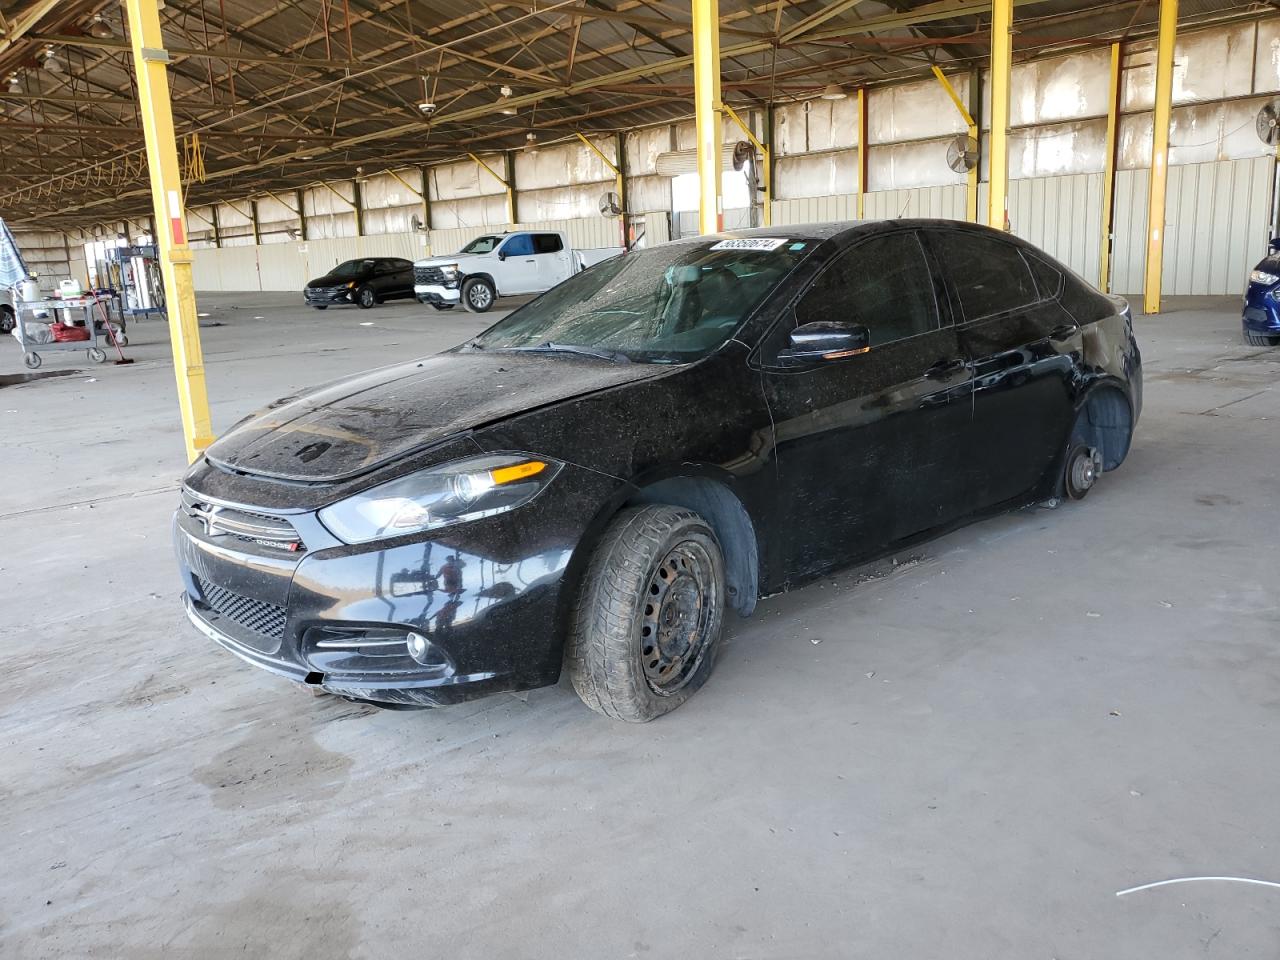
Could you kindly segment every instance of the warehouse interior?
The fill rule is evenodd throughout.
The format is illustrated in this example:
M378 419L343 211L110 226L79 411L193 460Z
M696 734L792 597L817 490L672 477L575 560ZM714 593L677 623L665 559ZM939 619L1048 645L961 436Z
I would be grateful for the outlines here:
M0 210L31 277L1 308L22 327L24 298L64 315L55 298L108 288L121 327L62 353L0 335L1 643L10 665L1 675L0 954L16 956L369 957L395 950L456 956L1274 956L1277 943L1273 735L1278 720L1280 347L1241 338L1241 295L1280 230L1280 11L1255 0L485 0L0 0ZM185 471L219 435L282 396L463 344L531 298L503 296L489 313L436 310L409 298L317 312L302 290L347 260L445 257L484 235L558 233L584 263L725 230L935 217L987 224L1041 248L1092 287L1128 298L1144 367L1144 408L1125 469L1104 476L1086 502L1027 506L762 600L751 619L730 617L714 679L676 714L642 726L610 724L583 708L566 683L428 711L395 711L304 690L248 668L189 629L173 561L172 522Z

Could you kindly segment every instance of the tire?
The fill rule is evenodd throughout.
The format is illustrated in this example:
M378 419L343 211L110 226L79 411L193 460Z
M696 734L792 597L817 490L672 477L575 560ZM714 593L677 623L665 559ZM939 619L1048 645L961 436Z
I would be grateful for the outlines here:
M1257 346L1273 346L1280 343L1280 336L1257 334L1245 332L1244 337L1245 341L1250 345Z
M119 334L116 339L117 344L121 347L126 347L129 345L129 341L127 335L123 334Z
M465 281L460 292L462 302L467 311L475 313L487 312L492 306L496 298L496 292L491 282L483 278L473 278Z
M328 305L316 304L312 304L313 308L317 310L326 310Z
M16 326L15 315L13 309L8 306L0 306L0 334L6 334L11 332Z
M360 308L365 309L373 308L378 302L378 298L376 293L372 287L366 286L361 288L357 293L357 303Z
M698 514L685 508L665 505L648 505L621 511L606 530L589 561L574 610L566 650L566 666L576 692L588 707L609 718L629 722L646 722L674 710L700 688L713 669L724 618L725 585L723 556L713 531Z
M101 349L93 346L86 351L89 359L96 364L102 364L106 359L106 353Z
M31 352L24 353L23 363L29 369L36 369L40 367L42 363L42 359L37 353Z
M1074 500L1082 500L1091 491L1102 471L1102 458L1100 450L1081 444L1075 444L1068 453L1064 470L1063 489L1067 498Z

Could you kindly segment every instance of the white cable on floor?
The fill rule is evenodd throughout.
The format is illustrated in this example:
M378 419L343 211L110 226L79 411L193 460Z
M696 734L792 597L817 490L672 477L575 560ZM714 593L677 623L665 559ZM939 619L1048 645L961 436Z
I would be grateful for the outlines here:
M1201 881L1223 881L1250 884L1280 889L1280 883L1249 878L1231 877L1188 877L1160 881L1122 890L1116 893L1117 897L1145 890L1168 885Z

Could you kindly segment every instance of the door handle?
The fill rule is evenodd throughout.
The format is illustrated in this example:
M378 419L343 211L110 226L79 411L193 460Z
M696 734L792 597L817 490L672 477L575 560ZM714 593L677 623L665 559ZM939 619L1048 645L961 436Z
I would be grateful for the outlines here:
M1056 342L1061 342L1071 338L1080 328L1073 324L1062 324L1052 330L1049 334L1049 339Z
M537 260L531 259L529 260L524 261L529 264L535 264Z
M925 377L932 379L944 379L967 365L967 361L961 358L943 358L931 365L925 372Z

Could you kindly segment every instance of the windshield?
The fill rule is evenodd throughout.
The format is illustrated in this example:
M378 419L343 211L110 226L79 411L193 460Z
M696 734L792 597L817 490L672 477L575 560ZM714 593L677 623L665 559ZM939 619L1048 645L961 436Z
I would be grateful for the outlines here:
M599 264L560 284L481 334L469 345L477 349L563 349L577 346L646 362L690 362L710 353L731 338L749 314L817 242L753 238L709 243L664 245L653 249L634 251Z
M336 267L330 272L330 276L336 278L353 278L359 276L367 267L372 265L372 261L366 260L352 260L343 263Z
M472 241L462 248L460 253L469 254L485 254L493 251L501 241L503 237L491 236L482 236Z

